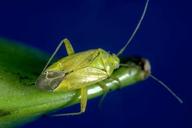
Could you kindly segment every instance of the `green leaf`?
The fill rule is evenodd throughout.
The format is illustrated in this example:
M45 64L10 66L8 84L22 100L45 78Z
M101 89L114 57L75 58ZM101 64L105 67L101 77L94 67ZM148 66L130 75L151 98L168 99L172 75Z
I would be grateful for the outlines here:
M30 48L18 43L3 39L0 39L0 128L15 127L26 123L33 120L42 115L51 112L79 103L79 90L64 93L62 92L56 93L44 91L37 89L35 85L35 82L38 76L45 64L49 57L44 53L37 50L33 48ZM128 67L121 67L114 72L112 76L114 78L118 78L121 83L121 87L127 86L139 81L143 80L147 77L148 73L142 70L140 66L133 63L130 63ZM93 85L88 88L88 98L90 99L102 95L103 91L99 85ZM119 88L119 81L111 79L103 80L103 84L107 84L110 90L115 90Z

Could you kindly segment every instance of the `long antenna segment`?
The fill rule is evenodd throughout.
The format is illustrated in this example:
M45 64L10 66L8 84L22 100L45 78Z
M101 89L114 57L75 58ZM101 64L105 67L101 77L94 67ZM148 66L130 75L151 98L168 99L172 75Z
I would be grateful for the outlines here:
M117 57L118 56L123 53L129 44L130 44L137 32L140 27L141 24L145 16L148 6L149 0L147 0L145 6L141 17L136 27L131 35L131 36L127 42L122 49L119 49L121 50L117 53Z
M150 77L160 84L161 85L171 94L181 103L183 103L183 100L174 93L168 86L156 77L154 75L150 74Z

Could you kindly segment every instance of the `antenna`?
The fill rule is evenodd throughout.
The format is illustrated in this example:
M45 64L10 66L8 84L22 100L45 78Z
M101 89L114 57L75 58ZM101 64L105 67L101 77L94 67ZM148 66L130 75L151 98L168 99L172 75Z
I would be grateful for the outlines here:
M160 84L161 85L171 94L182 104L183 102L183 100L174 93L168 86L156 77L154 75L150 74L150 77Z
M131 35L131 36L128 41L124 46L124 47L120 49L121 50L117 53L117 57L118 56L123 53L129 44L130 44L137 32L140 27L141 24L145 16L148 6L149 0L147 0L142 14L140 19L136 27Z

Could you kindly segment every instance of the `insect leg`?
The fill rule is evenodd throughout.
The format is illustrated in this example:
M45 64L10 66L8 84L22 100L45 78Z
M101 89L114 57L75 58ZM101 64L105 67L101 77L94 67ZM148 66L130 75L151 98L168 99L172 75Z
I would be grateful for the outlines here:
M104 83L100 82L98 83L101 88L102 88L103 92L103 94L99 102L99 106L98 104L99 108L100 108L104 100L104 99L108 93L109 91L109 89Z
M99 106L98 104L99 108L100 108L104 100L104 99L110 90L106 85L101 82L99 82L98 85L102 88L104 93L103 94L99 102ZM109 79L114 80L118 82L117 86L118 86L119 89L121 89L121 83L119 79L111 76L107 79Z
M117 87L118 85L118 89L121 89L122 88L121 84L122 85L120 80L118 78L111 76L110 75L109 79L114 80L118 82Z
M63 45L63 42L66 48L67 54L70 55L74 54L74 51L72 46L70 42L66 37L65 39L64 39L60 42L51 56L43 69L44 70L40 73L42 74L46 69L57 53L61 47L62 43Z
M60 114L52 115L57 117L62 116L68 116L79 115L83 113L84 112L85 112L87 104L87 89L88 88L84 87L80 89L81 100L80 98L81 102L80 100L80 112L68 113Z
M78 113L80 114L84 112L85 112L87 104L87 89L88 88L84 87L82 88L81 89L81 104L80 102L81 106L81 111Z
M73 48L70 42L66 37L63 41L64 45L65 45L66 49L68 55L73 55L75 53Z

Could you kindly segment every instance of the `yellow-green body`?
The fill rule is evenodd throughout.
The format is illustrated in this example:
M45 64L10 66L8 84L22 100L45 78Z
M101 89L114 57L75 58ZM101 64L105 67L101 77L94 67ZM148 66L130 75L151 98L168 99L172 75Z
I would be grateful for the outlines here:
M79 114L85 111L87 100L87 86L97 83L105 79L110 77L114 70L115 69L119 67L120 60L119 59L115 54L111 54L102 49L98 48L99 49L94 49L77 53L74 53L74 51L69 40L65 39L64 39L58 46L59 47L61 43L63 43L64 43L68 54L68 56L62 58L48 67L47 66L52 58L54 56L58 49L54 53L48 62L43 71L37 80L36 83L37 86L42 89L51 91L56 92L62 92L80 89L81 95L81 111L78 113L70 113L70 115L77 114ZM102 85L100 86L105 89L107 88Z
M94 49L82 52L81 52L71 55L70 55L59 60L47 68L46 71L64 71L66 75L65 74L64 78L58 86L58 87L53 90L55 91L65 91L79 89L83 87L85 87L103 80L109 77L112 73L114 69L118 68L119 64L119 58L114 55L112 55L108 53L102 49Z

